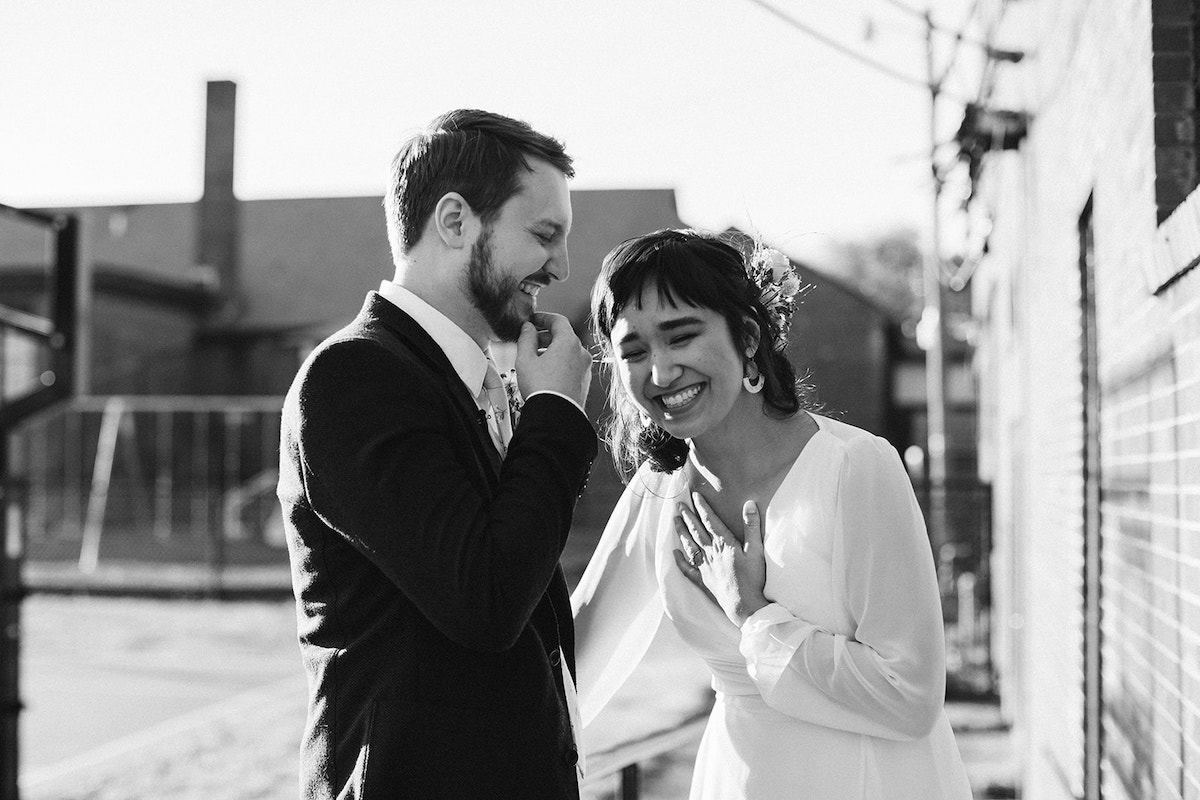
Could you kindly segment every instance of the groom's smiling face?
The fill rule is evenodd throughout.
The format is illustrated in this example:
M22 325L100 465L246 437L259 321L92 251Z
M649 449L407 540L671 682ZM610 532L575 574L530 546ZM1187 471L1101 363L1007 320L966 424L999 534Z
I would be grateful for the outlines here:
M501 208L498 214L486 224L472 247L465 278L467 293L497 339L513 342L519 335L522 323L530 319L537 306L537 292L554 280L565 280L569 272L566 238L571 226L572 215L566 177L548 162L530 158L531 170L521 176L521 188Z

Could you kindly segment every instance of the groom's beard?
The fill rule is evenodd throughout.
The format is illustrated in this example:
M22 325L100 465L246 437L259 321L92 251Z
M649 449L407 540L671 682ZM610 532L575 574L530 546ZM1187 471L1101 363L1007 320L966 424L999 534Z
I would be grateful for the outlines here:
M491 258L490 229L485 229L472 248L466 276L467 288L473 303L498 339L507 342L517 341L523 324L528 318L522 314L519 302L521 280L497 272Z

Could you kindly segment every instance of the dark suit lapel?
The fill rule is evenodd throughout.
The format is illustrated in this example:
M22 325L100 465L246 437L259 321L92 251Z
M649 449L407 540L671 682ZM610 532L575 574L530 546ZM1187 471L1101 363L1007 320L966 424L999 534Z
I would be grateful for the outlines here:
M368 325L373 321L388 329L405 343L413 353L427 363L433 373L439 377L458 411L465 426L474 431L473 437L477 452L490 467L492 478L498 478L502 464L502 458L496 449L487 427L486 420L443 351L424 329L408 315L376 292L370 292L360 315Z
M503 460L496 449L480 411L442 350L413 319L377 293L371 291L360 315L366 325L376 324L384 326L409 349L426 363L432 372L440 377L462 418L464 425L476 431L472 439L483 470L485 463L491 467L490 481L494 484L498 479ZM563 650L571 673L575 675L574 636L569 590L562 568L558 564L539 606L544 614L549 612L544 621L544 635L551 632Z

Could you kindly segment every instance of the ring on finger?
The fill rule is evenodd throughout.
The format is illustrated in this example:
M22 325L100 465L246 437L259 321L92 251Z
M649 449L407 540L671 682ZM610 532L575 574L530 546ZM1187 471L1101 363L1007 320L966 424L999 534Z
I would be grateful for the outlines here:
M698 548L688 554L688 562L694 567L699 567L705 560L703 549Z

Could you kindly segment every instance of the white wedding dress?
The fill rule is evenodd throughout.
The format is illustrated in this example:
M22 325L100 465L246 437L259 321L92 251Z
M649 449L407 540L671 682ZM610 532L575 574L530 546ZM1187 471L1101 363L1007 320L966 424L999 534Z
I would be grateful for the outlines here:
M688 646L706 662L717 695L697 756L690 797L694 800L782 800L970 800L971 791L943 705L945 680L942 618L930 545L909 481L895 450L884 440L846 424L814 415L819 428L803 449L763 514L769 604L739 628L678 570L671 553L680 546L672 525L677 503L689 493L681 470L668 476L642 467L627 487L572 598L576 614L578 683L584 731L640 663L665 613Z

